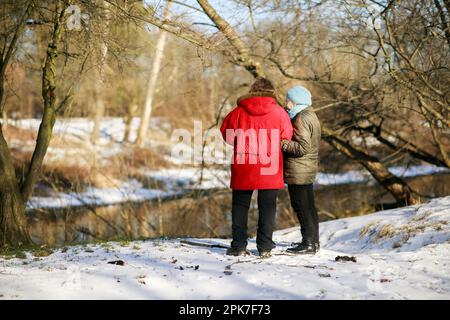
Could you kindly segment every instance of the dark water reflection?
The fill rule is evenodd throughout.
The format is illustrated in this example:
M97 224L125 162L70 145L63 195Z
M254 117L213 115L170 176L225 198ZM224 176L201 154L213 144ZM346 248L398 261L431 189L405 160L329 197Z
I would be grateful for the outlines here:
M90 208L84 207L53 210L32 210L28 211L31 235L36 242L54 244L86 242L99 240L152 238L164 236L171 237L229 237L231 233L231 218L230 214L231 202L231 195L229 190L210 190L199 192L191 197L167 201L156 201L140 203L131 203L102 207ZM316 188L316 201L322 221L339 218L367 214L375 211L384 205L395 202L392 196L379 186L371 184L346 184L348 185L324 186ZM445 196L450 194L450 174L440 174L412 178L407 180L413 189L424 196L433 197ZM288 193L284 191L279 196L277 223L277 228L281 229L297 225L296 219L290 208ZM256 204L253 200L251 211L249 215L249 234L254 234L257 221L257 211Z

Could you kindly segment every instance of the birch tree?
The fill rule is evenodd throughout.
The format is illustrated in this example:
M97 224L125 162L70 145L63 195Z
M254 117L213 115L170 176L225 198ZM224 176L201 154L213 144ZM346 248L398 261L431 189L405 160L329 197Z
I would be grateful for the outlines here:
M164 55L164 49L166 41L167 36L167 32L161 30L158 37L155 50L155 55L153 59L152 67L150 75L147 89L146 98L144 106L142 110L141 119L140 125L139 125L137 137L135 142L138 146L142 147L144 145L152 111L154 97L157 85L159 71L160 71L162 59ZM163 21L170 18L170 8L173 2L168 1L164 10L163 17Z
M97 143L100 136L100 132L101 122L104 116L105 112L105 105L104 96L102 92L104 91L104 83L105 71L108 70L107 57L108 51L108 47L105 40L107 36L108 32L109 23L108 4L107 2L103 2L104 7L101 10L105 19L101 23L101 28L100 32L102 41L100 45L99 51L98 68L96 77L94 81L94 99L95 103L94 108L94 121L93 128L91 134L91 142L95 144Z

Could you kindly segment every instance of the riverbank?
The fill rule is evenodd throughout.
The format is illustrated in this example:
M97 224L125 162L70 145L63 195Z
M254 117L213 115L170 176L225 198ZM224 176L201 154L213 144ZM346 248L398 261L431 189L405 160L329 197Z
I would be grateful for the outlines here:
M274 238L278 245L271 258L262 260L255 256L240 258L224 256L224 249L195 246L183 243L180 239L137 241L126 243L111 242L81 246L66 247L58 250L46 257L36 257L27 252L22 259L0 259L0 297L4 299L219 299L450 299L450 282L448 275L450 264L450 196L433 200L426 204L384 211L369 215L320 223L322 250L315 256L286 256L281 254L291 242L299 240L298 227L277 231ZM228 245L229 239L187 239L198 242ZM356 262L334 260L339 256L355 257ZM254 238L248 247L256 254Z
M179 196L181 194L192 190L227 189L229 185L229 170L190 168L180 168L176 169L164 169L146 172L146 176L161 187L160 189L144 187L142 182L135 179L118 183L115 188L102 188L88 187L86 191L78 193L74 192L52 192L47 196L33 196L27 204L27 209L52 209L85 206L106 206L129 202L139 202L156 200ZM354 184L368 184L373 185L377 182L365 171L352 171L341 173L329 173L319 172L316 179L315 188L326 186L334 186ZM404 179L429 175L450 173L450 169L428 165L417 165L408 167L392 167L388 169L395 174Z

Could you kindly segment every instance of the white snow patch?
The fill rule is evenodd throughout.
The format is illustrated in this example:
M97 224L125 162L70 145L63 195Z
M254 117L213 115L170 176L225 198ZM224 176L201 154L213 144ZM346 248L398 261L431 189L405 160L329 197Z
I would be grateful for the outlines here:
M204 189L213 188L222 188L229 185L230 174L228 169L215 169L205 168L203 171L203 178L200 184L200 179L202 172L200 168L178 168L176 169L168 169L156 171L150 171L146 172L147 175L163 182L170 186L179 186ZM372 176L366 171L361 171L354 170L342 173L330 173L318 172L315 184L317 186L375 182ZM448 173L450 170L446 168L429 165L418 165L407 167L394 167L388 168L392 173L403 178L440 173Z
M364 171L353 170L343 173L335 173L337 174L319 172L317 176L315 184L318 185L332 185L347 184L356 183L375 182L375 181L368 171ZM415 165L407 167L398 166L388 167L389 171L395 175L403 178L407 178L425 175L428 175L440 173L448 173L450 172L449 168L439 167L432 165L424 164L426 165Z
M27 204L27 209L60 208L67 207L88 206L103 206L117 204L127 202L139 202L152 200L176 195L176 191L165 191L157 189L152 189L142 188L142 186L137 180L131 180L130 182L124 183L116 188L105 188L103 189L88 187L86 191L81 193L76 193L72 192L68 193L61 192L56 194L51 197L32 197Z
M164 169L156 171L147 171L146 174L156 180L164 182L168 187L173 189L180 188L194 188L203 189L222 188L226 188L229 186L230 174L229 170L212 169L204 168L203 170L200 168L183 168L181 169Z
M103 118L100 122L99 138L96 144L91 143L91 137L94 124L93 120L82 118L58 118L55 123L53 131L55 141L58 136L68 138L82 143L87 150L79 147L75 148L69 145L59 148L49 148L46 157L46 161L52 161L70 158L69 156L88 151L86 156L95 152L105 158L115 155L123 151L123 141L125 133L125 124L122 118L116 117ZM171 130L171 126L167 119L155 117L150 120L149 131L168 137ZM10 124L16 127L37 132L41 123L41 119L23 119L17 120L9 119ZM140 118L133 118L131 122L130 129L129 142L135 141L140 122ZM12 141L12 145L20 148L25 151L32 151L34 148L34 143L30 145L24 146L22 141ZM150 139L149 141L153 146L157 146L161 145L161 141L157 139Z

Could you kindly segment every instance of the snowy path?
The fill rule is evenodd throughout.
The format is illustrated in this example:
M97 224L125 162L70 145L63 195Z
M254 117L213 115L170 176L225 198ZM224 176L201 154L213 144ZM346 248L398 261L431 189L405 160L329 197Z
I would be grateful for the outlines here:
M273 257L263 260L253 256L242 258L224 256L224 249L209 248L186 245L177 240L163 240L135 241L125 245L113 242L103 244L71 247L64 253L60 250L45 258L35 258L27 253L27 259L0 259L0 298L75 299L109 298L114 299L423 299L450 299L450 195L424 205L391 210L360 217L332 221L321 224L321 236L322 250L315 256L292 256L278 255L293 241L299 240L297 228L278 231L275 236L278 246ZM335 262L337 255L356 256L357 262ZM198 242L228 244L229 240L211 239L194 239ZM121 260L125 262L124 266L108 264L112 260ZM249 248L255 253L255 244L252 239Z

